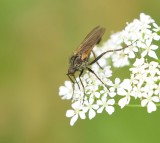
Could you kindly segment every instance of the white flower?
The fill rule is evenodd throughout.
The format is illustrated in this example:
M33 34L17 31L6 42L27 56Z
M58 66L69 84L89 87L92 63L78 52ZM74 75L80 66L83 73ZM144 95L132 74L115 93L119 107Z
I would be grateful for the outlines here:
M95 96L93 97L99 98L100 96L100 94L98 90L98 86L89 86L85 89L88 90L87 95L88 93L91 97Z
M144 62L144 58L140 58L142 59L136 59L135 63L132 65L135 66L129 69L132 73L131 76L131 83L135 84L133 85L139 84L140 87L145 81L148 73L147 73L146 69L148 65Z
M160 65L156 62L153 61L149 63L148 66L148 73L153 77L157 72L158 74L158 65Z
M96 110L100 107L96 104L94 104L94 100L91 96L89 99L89 102L88 100L84 102L84 107L85 111L89 111L89 115L88 113L89 117L89 119L90 119L94 118L96 114L95 110Z
M158 49L158 46L156 45L152 45L152 40L150 39L145 41L147 42L144 44L142 42L140 46L139 44L140 48L143 48L144 50L141 54L142 57L145 57L148 53L148 57L149 56L153 58L158 59L158 58L154 50Z
M138 98L136 97L141 98L143 94L143 93L142 89L141 84L137 84L137 86L134 86L132 90L133 90L131 94L131 96L132 96L136 99Z
M150 16L143 13L141 13L140 16L140 20L142 23L144 29L145 29L152 27L148 24L155 22L154 21Z
M141 29L141 22L139 20L135 19L132 23L127 23L127 25L123 31L122 30L124 38L124 41L127 45L128 41L136 41L138 39L142 39L142 35L140 31Z
M121 67L129 65L129 62L128 57L123 51L119 51L121 52L118 52L112 56L113 66L116 67Z
M94 76L91 72L89 75L90 75L87 80L87 85L85 87L86 94L90 95L88 96L99 98L100 96L100 94L98 90L99 86L102 84L97 78L96 76L95 78L95 74Z
M130 98L132 90L132 86L130 85L130 81L130 80L128 79L124 80L121 84L121 88L119 88L117 92L118 94L119 95L124 97L120 99L118 103L118 105L122 108L124 108L124 106L128 105L130 101Z
M107 66L102 69L96 64L92 66L92 70L98 75L100 79L104 79L104 80L112 76L112 73L111 66Z
M104 96L108 96L109 94L110 97L114 97L115 94L112 92L110 92L106 86L105 87L104 85L102 90L100 90L100 94ZM114 95L113 96L113 94L114 94Z
M97 111L99 113L103 113L101 112L105 109L108 114L111 115L115 110L113 106L115 104L115 100L113 99L111 99L107 100L107 96L102 96L101 100L98 100L97 103L100 107Z
M158 81L157 76L148 75L150 76L146 77L146 81L144 82L146 82L144 87L147 88L145 90L147 91L148 90L149 93L149 90L153 90L156 86L157 83L156 82Z
M108 87L103 86L103 90L100 91L100 94L104 96L109 96L113 98L116 94L116 92L110 89L108 89Z
M137 57L136 60L133 65L135 67L131 68L130 67L130 71L132 71L132 73L135 73L133 74L143 72L145 67L141 65L144 65L144 58L138 59Z
M119 88L120 88L120 78L115 78L115 83L112 83L111 86L110 91L114 91Z
M152 39L157 41L160 40L160 36L156 33L150 30L146 31L146 32L144 36L145 41L146 40L150 39L151 40Z
M59 95L60 95L62 99L71 99L73 94L73 87L71 82L69 81L65 81L64 86L60 86L59 91Z
M104 49L103 52L107 51L105 50L107 49L109 50L118 49L122 47L120 46L123 41L123 37L124 37L122 33L123 32L119 32L112 34L108 40L103 44L102 49ZM113 53L111 52L109 53L105 55L104 54L105 59L109 58L112 54L113 56Z
M135 43L133 43L133 44L130 42L127 45L130 45L130 46L124 49L124 53L129 55L128 56L129 58L135 58L135 53L134 52L138 52L138 48L135 46ZM132 44L132 45L131 45Z
M157 86L156 84L155 92L156 96L157 94L160 99L160 82Z
M85 112L86 114L86 109L85 111L82 105L78 100L77 102L73 103L72 106L73 110L71 109L72 110L67 110L66 114L67 115L65 116L70 118L71 117L70 124L72 127L77 120L79 116L81 119L85 119L86 117Z
M145 94L143 95L144 99L141 101L141 105L142 107L147 106L147 110L149 114L150 113L154 111L156 111L157 108L154 102L159 102L159 98L157 96L153 96Z
M112 76L112 73L111 66L106 66L103 70L103 72L104 76L108 78Z
M141 67L142 64L144 64L144 58L138 59L137 57L136 60L134 64L132 64L136 67Z
M84 94L84 92L81 92L77 87L77 89L74 93L72 100L72 102L79 101L81 103L82 103L87 100L87 98Z
M86 89L86 93L90 95L92 97L96 96L94 97L98 98L100 97L100 94L98 90L100 83L93 80L90 80L89 84L85 87Z
M153 23L153 27L154 25L153 31L158 32L160 31L160 26L159 26L155 23Z

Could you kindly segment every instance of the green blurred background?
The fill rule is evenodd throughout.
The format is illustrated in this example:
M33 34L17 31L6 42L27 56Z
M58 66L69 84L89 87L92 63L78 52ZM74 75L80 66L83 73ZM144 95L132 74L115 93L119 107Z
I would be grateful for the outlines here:
M72 52L92 28L98 25L106 26L106 32L102 40L107 40L112 31L116 32L123 29L127 23L138 17L141 12L151 15L160 26L160 0L154 0L150 1L144 0L122 0L118 1L112 0L65 0L1 0L0 3L0 143L76 143L95 143L99 142L116 143L148 143L152 142L159 143L159 134L160 109L156 112L149 114L146 112L146 108L133 108L129 107L122 110L118 109L111 117L104 113L97 116L92 120L80 120L71 128L69 124L69 119L65 117L66 110L70 108L70 102L66 101L62 101L58 95L58 88L67 79L66 74L68 66L68 60Z

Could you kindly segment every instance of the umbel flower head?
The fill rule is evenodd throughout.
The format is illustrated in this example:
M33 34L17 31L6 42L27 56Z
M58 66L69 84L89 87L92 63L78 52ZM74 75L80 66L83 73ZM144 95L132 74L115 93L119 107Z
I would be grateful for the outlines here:
M139 105L134 105L137 107L147 107L147 112L150 113L156 110L160 103L160 61L156 52L159 48L156 41L160 41L160 28L150 16L143 13L141 13L139 19L134 19L131 23L127 23L126 27L121 31L111 35L109 39L100 47L94 47L94 51L97 56L104 52L108 50L114 50L122 48L127 45L127 47L120 51L110 52L106 54L98 61L103 68L102 69L96 64L91 65L91 69L95 72L106 85L102 84L94 75L86 71L81 78L85 87L85 95L81 84L79 78L75 78L80 86L80 90L76 83L73 85L71 81L65 81L63 86L60 86L59 90L59 94L61 98L67 100L72 100L71 105L72 109L67 110L66 115L67 117L71 118L70 123L71 127L76 122L78 118L85 119L87 118L92 119L97 115L95 114L105 112L109 115L113 114L115 110L114 106L118 105L121 109L127 106L134 106L130 104L131 100L135 99L139 101ZM117 77L113 80L113 68L121 68L125 66L129 69L125 72L126 78L122 79Z

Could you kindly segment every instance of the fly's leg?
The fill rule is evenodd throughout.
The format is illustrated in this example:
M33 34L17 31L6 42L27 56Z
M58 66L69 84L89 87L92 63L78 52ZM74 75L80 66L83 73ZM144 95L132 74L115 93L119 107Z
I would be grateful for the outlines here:
M84 96L85 94L85 90L84 85L81 79L81 75L82 75L84 70L82 70L79 75L79 77L81 84L83 88Z
M94 57L95 60L96 58L96 56L94 52L93 51L92 49L92 53ZM96 61L97 65L102 69L103 69L98 62L99 61Z
M108 89L106 85L98 76L94 71L87 67L88 71L95 75L100 82Z

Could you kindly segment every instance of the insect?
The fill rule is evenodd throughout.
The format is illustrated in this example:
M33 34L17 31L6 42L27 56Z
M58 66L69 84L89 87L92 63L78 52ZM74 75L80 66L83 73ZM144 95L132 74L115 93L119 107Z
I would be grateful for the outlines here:
M79 77L79 79L83 88L84 93L85 95L85 89L81 79L81 75L83 74L84 70L87 70L96 76L99 81L104 85L106 85L105 84L92 69L89 68L89 66L95 63L97 63L98 64L100 68L103 68L99 65L98 61L102 56L109 52L119 51L125 48L127 48L126 47L119 49L113 50L109 50L105 52L104 52L97 57L96 57L94 52L93 51L94 46L98 44L101 40L105 32L105 28L98 26L97 26L88 34L79 46L75 51L71 57L69 61L70 64L67 75L73 84L73 86L75 82L76 82L80 90L80 87L76 79L75 74L78 70L80 72ZM89 62L89 58L91 54L92 52L93 54L95 59L91 62ZM74 80L71 78L72 76L74 79ZM74 88L74 86L72 87ZM74 89L73 90L74 93Z
M81 79L81 75L82 75L85 69L92 73L104 84L102 80L98 77L94 71L89 68L89 64L90 65L92 64L88 62L91 52L92 52L95 58L95 55L92 49L93 49L95 45L96 45L100 42L102 37L105 32L105 28L98 26L97 26L88 34L79 46L75 51L71 57L69 62L70 64L67 75L74 85L75 80L78 85L78 83L75 77L75 72L80 71L79 78L82 85L84 91L84 86ZM73 76L74 80L74 82L72 78L70 77ZM80 88L79 84L78 87ZM100 66L99 63L98 65Z

